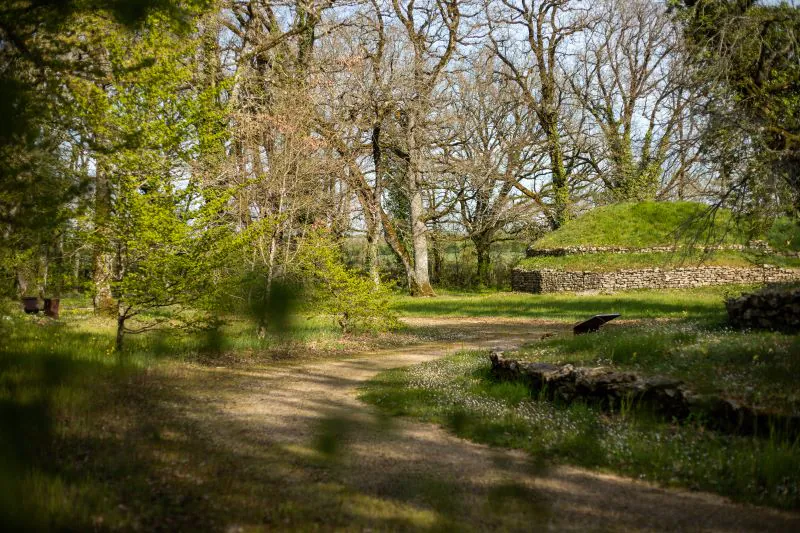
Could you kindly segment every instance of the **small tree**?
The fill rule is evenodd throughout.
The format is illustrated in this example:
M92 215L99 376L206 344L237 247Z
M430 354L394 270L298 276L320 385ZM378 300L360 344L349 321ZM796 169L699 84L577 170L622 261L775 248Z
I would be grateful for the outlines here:
M315 309L332 316L344 334L356 329L379 331L395 328L398 323L396 317L389 307L390 290L384 285L376 286L373 279L347 267L344 263L339 246L331 239L329 231L321 227L313 229L302 244L295 272L303 283L306 304L313 305Z
M89 240L95 244L95 291L103 298L105 309L115 312L117 321L116 348L121 351L125 334L147 331L161 326L186 327L203 322L205 317L198 309L211 288L212 274L219 255L219 240L226 230L211 215L221 210L225 194L217 193L214 201L204 201L200 178L189 167L204 144L198 123L203 114L203 94L191 84L195 74L191 62L197 40L178 31L171 20L152 14L135 35L121 31L110 21L91 19L98 27L109 30L96 45L107 60L106 76L99 85L95 80L70 79L69 87L76 113L82 118L81 140L92 153L95 178L95 211Z
M153 183L147 193L142 193L140 188L129 181L121 189L117 206L122 212L115 225L118 241L118 274L112 288L115 297L117 316L116 349L122 350L124 334L142 332L165 326L184 328L205 324L208 318L204 310L214 291L213 273L222 260L225 248L222 244L226 229L210 226L207 214L213 210L214 204L209 204L194 211L184 211L183 207L191 202L190 193L186 189L176 190L164 183ZM136 325L130 326L130 319L135 319Z

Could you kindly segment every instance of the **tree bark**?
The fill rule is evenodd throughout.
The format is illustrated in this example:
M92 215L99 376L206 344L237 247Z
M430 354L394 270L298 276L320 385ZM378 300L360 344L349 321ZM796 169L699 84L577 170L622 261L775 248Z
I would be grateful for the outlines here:
M375 176L374 186L372 190L371 201L361 205L364 212L367 229L367 266L369 274L377 288L380 284L380 274L378 258L378 250L381 228L381 218L378 211L380 207L383 171L381 147L380 145L381 127L377 122L373 127L371 135L372 154ZM364 191L366 195L370 191Z
M124 339L126 315L121 313L121 310L118 310L117 321L117 325L115 341L115 351L118 353L122 352Z
M407 191L409 195L409 212L411 224L412 249L414 273L414 282L410 292L414 296L435 296L430 281L428 255L428 243L427 234L428 230L425 220L425 211L421 186L421 174L420 170L421 164L421 150L417 138L417 120L412 112L409 117L406 140L409 157L409 162L407 172Z
M95 181L95 205L94 222L96 237L93 255L93 272L94 294L93 303L95 312L109 312L113 310L114 306L111 284L113 273L113 255L110 250L109 226L111 211L111 189L108 177L105 173L103 168L97 165Z
M479 286L484 287L489 286L489 270L491 262L489 246L490 240L483 236L472 239L476 250L477 262L477 277Z

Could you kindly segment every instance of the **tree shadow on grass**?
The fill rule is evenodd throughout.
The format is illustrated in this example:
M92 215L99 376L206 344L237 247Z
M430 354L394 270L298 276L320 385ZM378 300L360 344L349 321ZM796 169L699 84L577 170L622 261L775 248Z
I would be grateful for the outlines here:
M764 524L759 514L733 513L725 502L668 494L652 488L572 470L550 469L526 455L467 443L431 427L383 417L368 409L355 408L349 393L358 382L351 373L335 374L348 365L348 372L369 370L369 361L362 360L264 373L197 368L162 374L66 358L59 371L27 371L25 379L13 378L17 367L33 363L29 353L6 357L0 375L19 384L5 399L3 424L20 438L4 465L7 479L3 522L30 529L186 531L334 529L451 530L494 529L523 531L542 526L603 529L701 527L708 519L721 528L760 529ZM26 381L40 392L42 416L26 410L32 401L21 382ZM768 523L786 530L797 521L782 515ZM668 517L653 516L654 508ZM54 356L41 354L42 362Z

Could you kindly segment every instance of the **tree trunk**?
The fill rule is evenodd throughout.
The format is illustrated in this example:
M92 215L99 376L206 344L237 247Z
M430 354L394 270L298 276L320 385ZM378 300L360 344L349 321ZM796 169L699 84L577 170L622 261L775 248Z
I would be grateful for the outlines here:
M120 311L118 309L117 322L117 326L115 342L115 352L120 353L123 348L123 344L125 328L126 314L120 314Z
M555 117L548 122L547 132L552 175L553 201L554 202L553 211L554 215L551 224L553 229L557 229L563 225L570 217L570 195L566 170L564 167L563 151Z
M431 278L432 282L437 284L441 281L442 277L443 257L442 259L441 243L436 233L431 233L431 248L432 260Z
M367 246L366 255L367 269L370 277L377 288L380 284L380 276L378 256L378 250L379 230L376 224L372 224L367 231Z
M373 127L371 136L372 154L375 175L370 202L361 202L367 226L367 264L369 274L377 288L380 284L380 275L378 257L378 248L381 229L381 218L379 212L381 199L383 171L381 145L380 146L381 128L379 121ZM363 192L368 195L368 190Z
M415 290L412 289L412 295L417 296L433 296L434 292L430 283L427 232L427 227L424 221L424 210L421 190L418 189L413 192L410 203L410 214L412 222L412 240L414 263L414 274Z
M412 296L434 296L435 294L431 285L429 273L427 229L425 221L425 212L422 192L420 186L421 178L420 174L421 158L420 148L417 143L416 118L412 112L409 117L407 141L409 157L409 162L406 176L409 201L409 211L411 227L413 262L414 271L411 292Z
M54 265L54 271L55 269L53 288L51 292L54 298L60 298L63 291L65 278L64 253L64 237L62 233L58 239L56 245Z
M38 284L37 291L41 299L44 299L48 290L48 286L50 270L49 254L46 252L40 255L39 260L41 267L41 275L37 279Z
M17 288L18 297L22 297L27 295L28 282L22 267L17 267L16 271L15 280L15 284Z
M477 276L479 287L489 287L489 271L491 259L490 260L489 240L482 238L475 238L477 239L472 239L475 246L477 258Z
M95 187L95 205L94 222L96 237L93 256L93 272L94 294L93 303L95 312L109 312L113 310L114 305L111 287L111 282L113 274L113 256L110 250L109 226L111 211L111 190L109 180L103 169L98 165L96 170Z

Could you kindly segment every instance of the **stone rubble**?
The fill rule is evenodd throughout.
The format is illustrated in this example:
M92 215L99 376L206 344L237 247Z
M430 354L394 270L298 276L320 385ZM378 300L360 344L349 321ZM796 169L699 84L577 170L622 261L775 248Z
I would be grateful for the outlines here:
M746 294L726 300L726 307L731 325L745 330L750 328L800 332L800 287L779 287L769 287L755 293Z
M631 372L616 371L604 367L590 368L520 361L505 358L502 351L492 351L489 356L492 367L492 373L498 380L523 381L534 393L543 396L549 400L567 403L581 401L595 405L607 410L619 411L632 406L638 409L646 409L667 420L684 420L692 416L712 429L729 433L767 435L775 427L794 436L800 434L800 416L772 413L742 404L735 400L713 395L700 395L687 388L681 381L662 377L643 377Z

